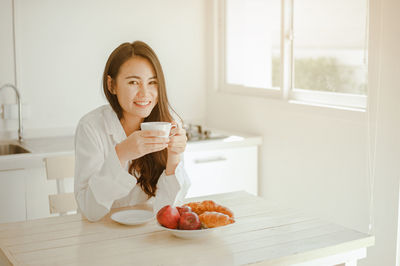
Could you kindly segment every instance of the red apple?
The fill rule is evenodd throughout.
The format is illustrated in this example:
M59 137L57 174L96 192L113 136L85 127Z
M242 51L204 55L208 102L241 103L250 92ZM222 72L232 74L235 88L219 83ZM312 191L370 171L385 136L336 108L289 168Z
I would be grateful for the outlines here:
M180 206L176 207L180 215L181 215L185 212L191 212L191 207L189 206L183 206L179 207Z
M201 228L201 223L199 218L197 214L193 212L183 212L181 216L179 222L179 229L188 230L196 230Z
M170 205L166 205L158 211L157 216L157 221L163 226L172 229L177 229L179 224L180 215L176 207L174 207Z

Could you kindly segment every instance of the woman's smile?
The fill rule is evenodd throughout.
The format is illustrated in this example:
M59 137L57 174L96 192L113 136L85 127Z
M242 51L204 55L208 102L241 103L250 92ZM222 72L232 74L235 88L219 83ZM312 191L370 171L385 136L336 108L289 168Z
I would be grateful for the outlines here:
M152 101L134 101L134 103L137 107L141 108L145 108L149 106L150 106L151 102Z

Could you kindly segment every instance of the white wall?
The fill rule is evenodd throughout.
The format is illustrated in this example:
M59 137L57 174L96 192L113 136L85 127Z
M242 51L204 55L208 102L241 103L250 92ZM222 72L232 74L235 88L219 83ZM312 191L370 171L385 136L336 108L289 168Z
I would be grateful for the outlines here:
M9 83L14 84L14 60L13 37L12 16L12 0L2 0L0 3L0 87L4 84ZM15 102L15 97L12 90L8 88L0 92L0 103L10 103ZM0 129L3 122L0 119Z
M15 12L17 67L17 84L22 93L24 101L30 108L30 118L24 122L26 134L33 136L72 133L77 122L81 116L105 102L102 92L101 79L105 63L110 52L121 43L127 41L142 40L151 45L158 55L164 69L167 83L167 88L171 104L185 119L193 121L204 121L205 113L205 66L204 21L205 17L203 1L161 0L79 1L15 0ZM16 129L17 121L7 121L0 130ZM11 11L8 7L8 16ZM1 62L1 68L5 68Z
M398 80L400 76L399 53L400 34L399 29L400 20L397 13L400 7L399 0L371 1L370 78L369 76L371 108L370 116L366 113L292 104L278 100L258 97L238 95L219 92L212 80L213 76L212 61L208 73L209 79L207 97L207 122L208 126L259 134L263 136L263 144L260 149L260 195L283 204L301 208L329 220L360 231L367 232L369 220L367 164L368 160L367 151L375 139L375 119L378 115L377 143L375 155L375 197L374 206L376 245L368 250L368 259L361 262L360 265L395 265L398 199L398 188L400 149L399 140L400 132L400 88ZM209 33L207 46L209 58L217 58L212 49L215 41L212 31L212 16L208 20L207 28ZM207 1L207 8L212 15L212 1ZM372 143L367 136L368 123L370 125ZM381 43L379 37L379 28L383 29ZM381 87L378 98L377 87ZM383 4L380 14L379 3ZM380 18L384 19L380 28Z

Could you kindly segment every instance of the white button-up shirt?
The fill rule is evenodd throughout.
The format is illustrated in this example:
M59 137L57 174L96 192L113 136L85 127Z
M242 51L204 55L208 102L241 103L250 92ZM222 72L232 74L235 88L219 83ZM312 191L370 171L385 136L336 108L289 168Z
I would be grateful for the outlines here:
M75 137L75 179L74 186L75 196L80 212L84 214L89 221L96 221L100 219L109 212L111 208L129 206L147 202L153 203L153 210L156 212L165 205L179 205L185 197L190 186L190 181L186 172L183 166L183 162L179 162L174 175L167 176L164 170L159 179L157 184L156 197L148 199L148 196L137 183L136 178L129 173L128 169L131 162L127 162L126 166L122 167L115 150L115 145L121 142L127 138L124 130L116 114L113 110L110 105L104 105L90 112L81 119L77 127Z

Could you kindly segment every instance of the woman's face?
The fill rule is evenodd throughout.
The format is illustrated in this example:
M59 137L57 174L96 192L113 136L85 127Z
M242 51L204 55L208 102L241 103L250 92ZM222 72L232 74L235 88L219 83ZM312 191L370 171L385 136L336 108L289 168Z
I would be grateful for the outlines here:
M158 95L158 81L152 65L148 59L136 56L131 58L123 64L121 66L115 82L112 88L112 93L117 95L118 101L123 111L123 118L133 117L142 119L150 115L151 111L157 103Z

